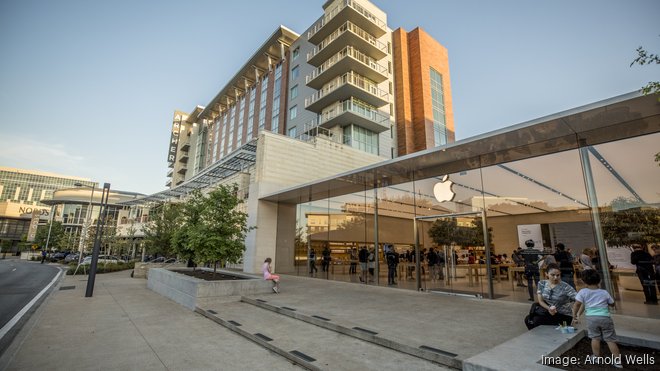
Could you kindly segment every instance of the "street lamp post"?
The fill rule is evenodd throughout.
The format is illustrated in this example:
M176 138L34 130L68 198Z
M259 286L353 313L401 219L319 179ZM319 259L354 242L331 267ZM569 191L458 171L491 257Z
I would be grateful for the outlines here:
M102 231L108 212L108 201L110 189L110 183L104 183L101 199L101 212L97 221L97 227L95 235L94 245L86 290L85 297L92 297L94 288L98 259L103 231Z
M91 219L93 204L93 199L95 188L94 186L90 186L80 183L73 184L77 187L84 187L91 188L91 194L89 203L85 218L85 222L83 224L79 246L79 255L78 264L80 265L82 258L87 237L89 227L91 224Z
M46 243L45 250L48 251L50 238L51 235L52 225L54 221L54 210L56 210L56 208L54 204L51 206L50 215L50 220L47 238Z

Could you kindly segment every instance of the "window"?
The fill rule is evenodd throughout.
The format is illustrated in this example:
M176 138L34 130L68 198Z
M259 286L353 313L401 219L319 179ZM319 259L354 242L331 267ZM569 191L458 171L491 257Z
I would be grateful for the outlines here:
M265 125L266 102L268 82L268 76L265 76L261 82L260 103L259 108L260 106L258 126L258 130L264 129Z
M297 105L290 108L289 116L289 119L292 120L296 118L297 116Z
M292 60L294 60L298 58L300 50L300 47L298 47L294 49L292 53Z
M271 122L271 131L278 133L279 131L279 122L280 100L281 85L282 67L281 63L276 66L275 72L275 77L273 95L272 115Z
M297 127L293 127L288 130L288 136L293 138L297 137Z
M295 99L298 95L298 85L294 85L290 90L290 99Z
M294 80L298 78L300 74L300 70L299 66L295 66L291 71L291 79Z
M447 143L446 123L443 91L442 86L442 75L432 68L431 67L430 72L431 97L433 118L433 130L435 146L439 146Z

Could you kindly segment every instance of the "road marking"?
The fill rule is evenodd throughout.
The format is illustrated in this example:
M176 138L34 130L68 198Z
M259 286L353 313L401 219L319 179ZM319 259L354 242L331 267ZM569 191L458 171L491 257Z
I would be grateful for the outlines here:
M9 331L22 317L39 299L40 297L44 295L47 290L56 282L62 272L62 268L58 268L59 271L49 284L44 288L20 311L6 324L0 330L0 339L2 339Z

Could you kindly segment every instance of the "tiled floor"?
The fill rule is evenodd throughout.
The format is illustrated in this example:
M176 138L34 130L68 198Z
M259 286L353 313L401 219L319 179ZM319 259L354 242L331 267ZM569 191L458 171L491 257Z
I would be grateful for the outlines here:
M453 279L449 281L432 281L428 279L428 274L425 274L422 280L421 290L454 294L462 294L479 295L484 298L488 297L488 281L482 276L470 286L467 278L463 277ZM660 319L660 306L643 304L644 298L642 291L635 291L619 289L615 313L625 315ZM514 281L513 289L510 281L506 278L502 278L501 282L493 281L493 289L496 299L519 302L528 302L529 295L527 287L518 287ZM313 278L334 280L361 284L359 270L357 274L348 274L348 268L342 267L333 271L331 266L330 272L323 272L319 265L319 271L314 274ZM397 284L392 287L414 290L418 289L414 274L410 277L405 278L405 271L402 277L396 279ZM388 286L386 272L381 272L378 286ZM367 284L376 285L375 276ZM310 276L301 271L299 276ZM582 287L578 285L578 290Z

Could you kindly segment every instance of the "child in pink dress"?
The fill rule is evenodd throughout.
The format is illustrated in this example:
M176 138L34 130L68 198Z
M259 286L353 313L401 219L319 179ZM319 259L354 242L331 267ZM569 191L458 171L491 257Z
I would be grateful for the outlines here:
M262 266L262 270L264 277L265 280L272 280L274 284L273 289L274 293L279 293L279 279L280 279L279 275L272 274L271 266L272 260L270 257L265 259L265 261Z

